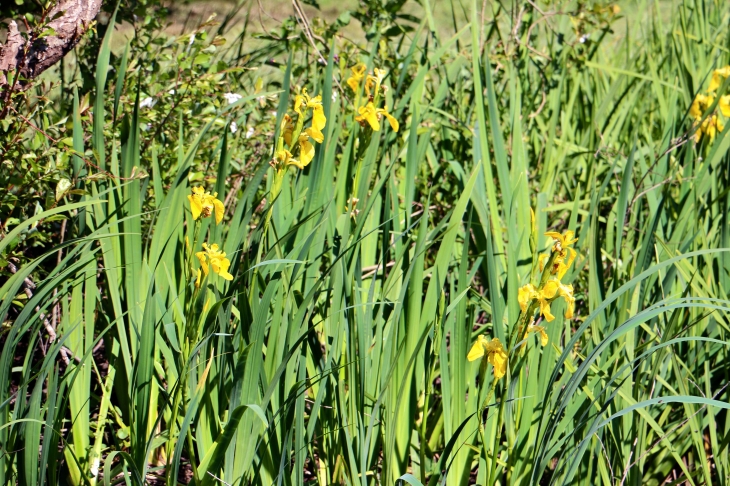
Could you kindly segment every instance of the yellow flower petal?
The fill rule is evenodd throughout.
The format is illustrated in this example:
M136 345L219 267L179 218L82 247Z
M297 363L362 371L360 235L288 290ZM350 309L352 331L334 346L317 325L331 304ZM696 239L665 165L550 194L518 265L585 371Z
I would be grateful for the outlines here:
M230 261L226 258L220 258L218 265L219 268L217 273L223 278L229 281L233 280L233 276L228 272L230 265Z
M544 300L540 300L540 310L541 314L545 317L546 321L549 322L553 321L555 318L553 314L551 313L550 304L548 300L542 299Z
M545 284L540 292L540 298L545 299L552 299L557 295L559 287L559 282L555 280L548 280Z
M532 324L531 323L528 327L526 335L528 333L534 332L539 334L541 344L543 347L547 345L549 338L546 332L544 327Z
M326 118L321 103L315 106L314 105L313 113L312 126L316 131L321 132L324 128L326 124Z
M191 212L194 220L196 220L199 218L202 211L202 202L200 198L195 195L188 195L188 199L190 203L191 208Z
M305 98L306 94L306 89L303 89L303 95L296 95L294 103L294 110L299 116L303 115L301 108L304 106L306 106L306 102Z
M232 280L233 276L227 271L230 266L230 261L226 258L226 253L221 251L216 243L209 246L204 243L203 247L205 251L196 253L196 255L200 261L205 275L208 275L208 262L213 272L219 275L226 280ZM206 264L206 258L208 261Z
M494 375L496 379L501 379L506 373L508 356L502 344L498 338L493 338L491 342L488 342L485 348L488 354L488 362L494 367Z
M493 365L494 369L494 375L496 379L500 379L506 374L507 362L507 356L505 352L491 353L489 357L489 362Z
M392 129L396 132L398 132L399 128L399 124L397 120L391 115L388 113L386 109L378 109L377 108L376 113L385 116L389 123Z
M225 208L224 203L217 199L215 199L211 202L213 202L216 224L220 224L224 216L225 210Z
M291 158L292 158L292 153L287 150L280 150L275 153L275 158L277 162L284 165L288 165Z
M319 143L323 143L324 137L323 133L317 130L312 127L305 129L305 133L314 140Z
M199 219L200 217L207 218L214 212L216 213L216 224L219 224L223 217L225 210L222 202L217 199L217 193L211 194L206 192L200 187L194 187L192 190L193 194L187 196L191 206L191 211L192 215L195 220Z
M474 361L484 356L485 352L484 344L481 342L486 339L482 336L479 336L469 352L467 356L468 361Z
M304 134L299 137L300 155L301 165L298 166L300 169L308 165L314 157L315 153L314 145L309 142L309 135Z
M380 124L377 115L376 110L372 102L368 102L365 106L360 107L358 110L360 116L356 116L355 120L360 122L366 121L371 127L375 131L380 131Z
M554 239L557 245L558 243L561 249L564 249L576 242L578 239L574 237L574 232L571 230L566 230L563 234L553 231L546 232L545 235Z
M726 66L724 67L713 71L713 73L708 90L708 92L713 92L717 90L723 83L725 79L730 76L730 66Z
M711 106L714 101L714 97L701 94L698 94L694 100L690 108L689 114L696 120L701 119L705 111Z
M536 293L535 288L532 284L527 284L518 289L518 302L522 311L522 312L526 312L528 308L529 304L534 298Z

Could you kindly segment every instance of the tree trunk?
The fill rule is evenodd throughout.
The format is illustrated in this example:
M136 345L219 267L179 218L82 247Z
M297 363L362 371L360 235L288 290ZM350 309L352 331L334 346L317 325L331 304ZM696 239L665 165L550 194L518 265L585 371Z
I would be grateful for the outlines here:
M71 50L73 49L90 26L100 9L102 0L61 0L46 14L46 19L50 21L43 26L44 30L53 29L53 34L39 39L33 38L33 33L28 33L31 37L27 39L20 33L15 21L11 21L8 27L8 35L6 43L0 46L0 88L9 89L8 72L13 71L19 71L20 75L12 74L9 78L17 80L13 89L24 89L31 80L56 63Z

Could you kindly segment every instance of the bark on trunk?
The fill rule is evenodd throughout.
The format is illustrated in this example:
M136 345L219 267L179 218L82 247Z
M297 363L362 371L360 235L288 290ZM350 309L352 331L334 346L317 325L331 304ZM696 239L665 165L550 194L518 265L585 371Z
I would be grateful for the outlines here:
M31 80L56 63L75 46L89 27L100 10L102 0L61 0L50 11L46 17L49 21L45 27L53 29L55 34L39 39L31 38L27 40L21 35L15 22L11 21L8 27L8 35L6 43L0 46L0 88L8 89L8 72L20 70L20 78L13 89L21 89ZM16 75L12 74L9 79L16 79Z

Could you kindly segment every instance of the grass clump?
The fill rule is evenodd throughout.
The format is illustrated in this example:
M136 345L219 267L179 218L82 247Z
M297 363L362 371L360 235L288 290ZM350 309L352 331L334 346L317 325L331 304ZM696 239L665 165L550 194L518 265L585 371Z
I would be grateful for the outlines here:
M269 32L253 34L245 1L219 24L212 19L175 37L135 24L135 36L115 41L114 16L99 41L92 84L67 73L4 99L12 123L3 127L1 217L0 482L26 484L377 484L446 485L599 484L724 484L730 479L728 401L730 142L723 123L728 103L727 5L721 2L625 3L547 2L506 5L452 2L447 16L431 2L370 1L334 20L309 20L301 10Z

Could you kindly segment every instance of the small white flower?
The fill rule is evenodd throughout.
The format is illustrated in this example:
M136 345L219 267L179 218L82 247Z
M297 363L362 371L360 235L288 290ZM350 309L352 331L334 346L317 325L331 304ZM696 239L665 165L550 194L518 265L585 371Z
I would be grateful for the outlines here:
M194 43L196 36L195 32L194 32L190 34L189 45L190 46Z
M227 101L230 105L241 99L242 97L241 95L234 93L225 93L223 96Z
M248 139L252 137L254 133L254 127L250 126L248 126L245 136Z
M585 43L589 38L590 34L584 34L584 35L580 37L579 42L581 43Z
M230 125L230 129L231 133L235 134L237 132L238 128L237 124L234 120Z
M170 89L168 92L169 95L175 95L176 93L175 89Z
M141 101L139 105L139 108L149 108L153 107L156 102L153 98L149 97L147 97Z
M332 101L333 103L336 102L338 94L338 92L337 91L333 91L332 96Z

